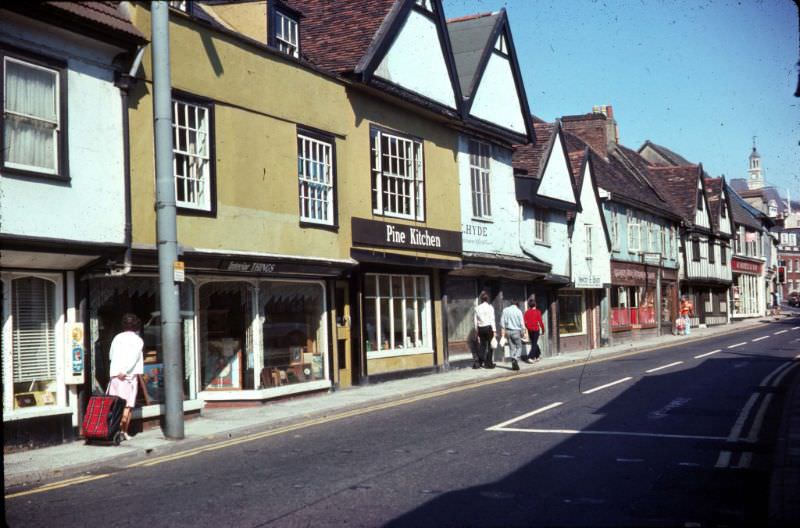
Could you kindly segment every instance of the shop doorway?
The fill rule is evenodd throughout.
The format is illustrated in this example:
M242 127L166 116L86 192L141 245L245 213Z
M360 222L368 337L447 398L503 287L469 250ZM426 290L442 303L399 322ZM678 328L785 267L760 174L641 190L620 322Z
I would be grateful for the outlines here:
M348 281L342 280L338 280L335 284L335 294L334 298L336 315L335 350L337 357L336 364L338 371L335 377L338 381L340 388L346 388L352 386L354 382L353 377L353 362L352 351L351 326L352 320L351 316L350 293L350 287Z

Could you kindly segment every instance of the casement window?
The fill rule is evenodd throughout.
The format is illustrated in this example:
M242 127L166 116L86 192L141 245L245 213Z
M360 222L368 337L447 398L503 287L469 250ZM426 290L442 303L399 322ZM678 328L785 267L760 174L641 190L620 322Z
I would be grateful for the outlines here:
M649 251L655 253L659 252L659 231L660 227L655 223L651 223L650 228Z
M648 223L645 219L641 219L640 228L640 233L641 237L640 248L641 252L647 252L649 245L649 230Z
M491 152L491 146L486 143L474 140L469 140L469 157L471 184L473 216L477 218L486 219L491 218L490 166Z
M372 187L373 212L376 214L425 221L424 195L423 149L421 141L380 130L372 127L371 134Z
M721 243L720 246L720 257L721 265L723 266L727 266L727 246Z
M617 208L614 206L612 206L611 213L611 236L612 250L619 250L619 221Z
M793 259L787 259L786 262L786 270L787 272L791 272L793 271L792 266Z
M212 173L211 152L212 148L211 127L211 108L207 105L177 99L173 99L172 122L174 136L173 159L177 207L182 208L210 212L212 208Z
M364 328L367 357L383 357L432 351L431 306L429 291L429 281L427 276L391 274L366 274L364 285Z
M10 393L4 393L4 409L14 409L52 405L56 405L60 390L57 367L57 356L59 349L56 332L59 321L58 304L60 284L50 280L38 277L25 276L10 279L10 324L6 326L11 335L3 337L4 344L10 342L10 350L3 345L3 364L11 364L7 372L4 368L4 376L10 373L11 379L4 379L4 386L14 388ZM4 290L8 283L3 283Z
M66 79L64 66L55 66L48 61L11 56L1 49L3 84L2 145L2 169L6 171L58 179L67 179L66 148Z
M703 193L702 191L698 189L697 194L697 210L699 211L703 211L704 209L704 204Z
M537 208L534 213L534 239L536 243L545 244L549 244L549 235L548 212L546 209Z
M727 209L724 200L722 200L721 207L721 218L725 219L726 217L727 219Z
M276 47L282 52L295 58L299 58L299 41L298 20L283 12L276 9L274 17L274 34Z
M660 242L660 253L663 258L669 258L669 247L668 245L669 241L667 228L659 226Z
M692 241L692 260L698 263L701 259L700 248L700 240L697 238L692 238L691 243Z
M592 237L592 230L593 232L592 225L585 224L585 258L588 260L592 259L593 256L592 251L592 244L593 246Z
M332 140L300 131L297 136L299 201L300 220L304 222L331 225L335 224L334 160L335 148Z
M640 243L641 237L639 219L629 210L627 214L628 244L628 251L632 253L636 253L640 251Z
M715 252L715 244L713 240L709 240L708 243L708 260L710 264L714 264L716 259L714 258L716 257Z
M674 225L669 229L671 229L672 249L671 247L672 255L672 259L677 259L678 249L678 238L677 229Z

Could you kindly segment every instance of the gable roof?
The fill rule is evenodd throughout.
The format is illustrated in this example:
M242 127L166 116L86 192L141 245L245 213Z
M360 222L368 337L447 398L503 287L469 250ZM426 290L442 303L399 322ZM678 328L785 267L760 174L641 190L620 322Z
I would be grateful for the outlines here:
M712 230L719 233L721 229L720 222L720 218L722 203L722 199L723 177L717 178L705 178L704 180L707 194Z
M668 165L691 165L691 162L664 146L654 143L647 139L644 144L636 151L640 154L647 147L649 147L662 157Z
M546 162L546 158L551 150L557 134L556 123L548 123L532 116L532 126L534 130L535 141L527 144L514 145L512 163L514 169L523 173L522 176L540 180L543 173Z
M653 182L663 190L663 194L688 225L694 225L697 206L698 180L701 174L701 168L697 165L683 165L681 166L650 166L649 169Z
M763 215L761 212L751 206L735 191L728 185L726 189L729 199L732 218L735 224L740 224L755 229L762 229L763 225L761 219Z
M495 50L495 44L500 36L504 37L507 48L507 58L520 106L519 110L528 140L532 142L535 132L528 118L530 111L506 11L503 7L498 12L475 14L446 21L458 77L459 86L464 102L463 109L464 117L469 116L479 93L478 89ZM520 131L512 131L516 135L520 135ZM508 102L499 102L496 104L508 104Z
M34 17L45 22L95 38L126 47L146 43L147 39L131 22L129 18L120 6L120 2L104 1L87 1L77 2L47 1L45 2L7 2L2 5L2 9L8 9L24 15Z

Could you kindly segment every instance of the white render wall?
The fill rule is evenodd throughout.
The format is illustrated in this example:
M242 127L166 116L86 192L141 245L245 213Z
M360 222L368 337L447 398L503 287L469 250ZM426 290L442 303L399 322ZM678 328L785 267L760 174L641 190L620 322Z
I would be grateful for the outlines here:
M525 125L518 94L514 80L511 65L508 59L492 53L474 97L474 101L470 110L471 115L512 131L525 134Z
M596 198L589 172L590 168L586 164L584 171L580 193L580 201L582 208L576 215L572 239L572 267L571 274L573 281L582 276L595 276L599 278L600 284L611 284L610 263L611 256L606 243L606 237L602 219L602 213ZM591 259L586 259L586 225L591 225L592 231Z
M125 201L122 113L120 92L113 84L113 74L110 65L114 55L120 51L93 43L87 39L79 41L69 33L49 27L45 30L37 24L21 17L11 16L0 20L0 40L40 55L67 61L67 79L67 141L70 182L0 175L0 229L2 233L32 237L45 237L87 242L124 243Z
M520 220L520 213L515 191L511 151L492 145L492 158L490 162L490 196L492 217L490 221L473 218L472 187L469 157L469 137L461 135L459 139L458 164L460 187L460 199L462 222L462 237L463 251L490 253L523 257L519 242Z
M572 179L560 138L560 133L555 139L540 185L537 192L541 196L575 204L575 196L573 192Z
M454 91L447 69L444 52L440 41L435 23L424 15L412 10L383 59L375 71L375 75L440 103L450 108L456 108Z

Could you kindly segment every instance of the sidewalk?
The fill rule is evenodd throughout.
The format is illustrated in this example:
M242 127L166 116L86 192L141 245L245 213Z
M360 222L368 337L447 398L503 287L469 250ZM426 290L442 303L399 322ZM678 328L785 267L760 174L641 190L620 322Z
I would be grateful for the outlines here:
M167 440L159 428L144 431L118 447L86 445L81 441L50 447L4 455L4 487L35 484L45 480L65 478L100 468L122 467L133 462L245 435L257 431L267 431L333 416L359 409L388 404L410 397L420 397L437 391L459 387L467 388L471 385L490 379L520 375L501 363L499 368L492 370L461 368L434 374L386 382L333 392L329 394L298 399L277 401L263 406L233 409L204 409L199 417L185 422L185 439L180 441ZM632 343L545 358L533 365L522 365L521 374L595 359L696 341L715 335L731 333L765 323L767 319L754 319L723 326L704 329L693 329L691 336L664 336L651 338ZM792 430L795 448L800 447L800 391L793 391L795 395L795 412ZM800 454L795 450L792 462L796 468L800 466ZM787 500L798 495L787 494ZM789 484L789 478L780 481Z

